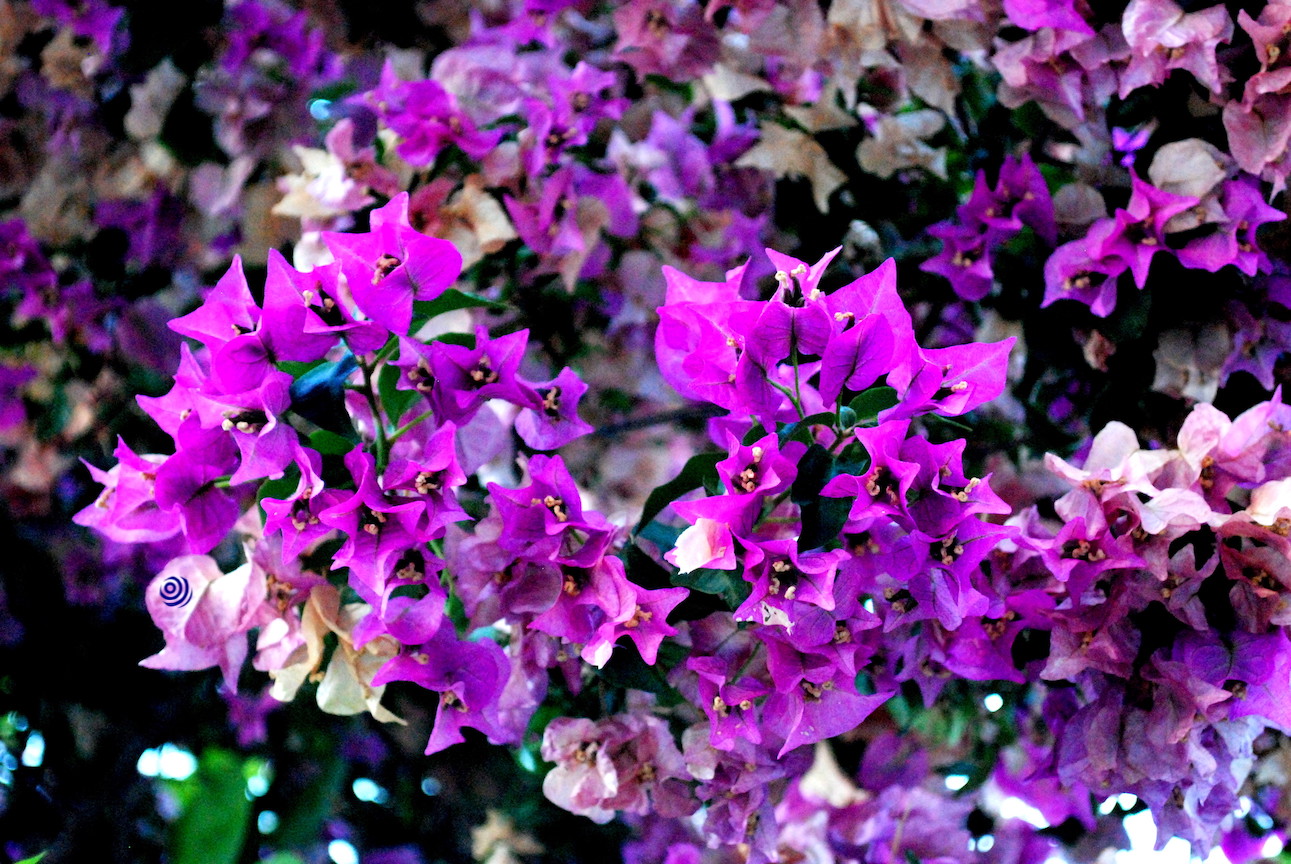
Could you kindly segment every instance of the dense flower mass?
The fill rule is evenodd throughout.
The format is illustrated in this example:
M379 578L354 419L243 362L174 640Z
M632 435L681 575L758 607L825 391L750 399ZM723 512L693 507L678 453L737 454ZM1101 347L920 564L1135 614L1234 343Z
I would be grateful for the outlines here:
M1281 397L1290 379L1291 2L980 0L515 0L381 5L240 0L202 4L183 25L146 3L0 0L0 489L12 543L36 563L1 572L0 701L0 838L0 860L51 857L120 829L119 858L224 864L239 861L520 862L1079 864L1152 844L1236 864L1279 855L1291 824L1291 411ZM132 796L102 822L59 815L105 812L99 778L70 768L78 757L135 777L169 740L198 752L197 769ZM49 633L175 696L81 695ZM124 708L168 699L128 741ZM114 666L101 677L142 689Z

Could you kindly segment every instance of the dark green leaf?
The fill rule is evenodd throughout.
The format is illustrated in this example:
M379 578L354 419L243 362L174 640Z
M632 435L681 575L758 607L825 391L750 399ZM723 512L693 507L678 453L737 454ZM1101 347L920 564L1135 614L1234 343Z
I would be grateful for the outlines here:
M798 540L798 547L800 551L818 548L835 541L845 522L851 507L851 499L826 497L821 496L822 489L837 472L835 457L821 445L813 443L799 463L798 474L791 489L791 500L800 506L802 527Z
M391 424L397 424L408 410L421 395L414 389L400 390L397 386L403 371L398 367L386 363L378 375L378 394L387 419Z
M781 446L792 440L799 441L806 444L813 444L814 438L811 433L811 426L820 425L832 427L835 420L835 414L829 411L816 413L796 422L787 424L781 428L778 434L778 439Z
M856 425L872 426L877 424L877 416L880 412L896 405L898 401L896 390L887 386L879 386L867 389L852 399L848 406L856 415Z
M799 505L803 505L819 498L820 492L830 478L835 459L827 449L818 444L812 444L799 462L797 475L791 488L791 500Z
M252 805L246 793L247 787L242 760L231 752L212 747L202 754L192 780L196 790L176 824L171 860L179 864L234 864L241 854L247 832Z
M415 320L423 322L445 313L461 309L482 307L497 310L501 310L507 308L502 304L477 295L466 293L450 287L433 300L413 302Z
M637 534L646 526L670 503L687 492L718 481L716 464L726 457L720 453L704 453L691 457L676 478L654 489L646 500L641 519L636 528Z
M352 431L352 425L344 404L345 382L358 365L353 355L348 354L338 361L319 364L300 375L291 386L291 410L318 426L342 434Z
M59 387L54 389L49 402L36 414L36 428L37 438L43 441L55 438L65 428L71 417L71 406L68 400L66 391Z
M344 455L352 451L358 442L351 439L324 429L318 429L310 435L308 441L310 447L324 456L333 455Z
M271 498L279 500L285 500L291 497L295 492L299 483L300 473L299 469L294 463L288 466L281 478L264 481L257 492L257 505L266 498ZM267 519L267 515L261 510L262 519Z
M436 337L429 341L438 342L465 347L471 350L475 348L475 337L473 334L455 333L447 333Z
M673 548L681 532L680 528L662 524L656 521L651 523L636 534L637 538L649 541L662 550L669 550Z
M974 431L974 427L954 418L947 417L935 414L928 414L923 416L924 423L933 428L941 427L949 429L959 433L970 433Z
M730 609L735 609L750 595L752 586L743 579L741 569L730 571L705 568L700 568L690 572L673 574L671 582L675 585L685 587L704 593L720 596L728 605Z
M847 521L854 499L850 497L843 498L821 497L802 507L801 519L802 527L798 543L798 551L804 551L828 545L838 539L839 535Z
M315 843L341 794L346 774L346 763L334 749L313 746L309 769L311 773L310 782L303 784L284 815L279 830L274 833L274 845L280 849L307 849Z
M469 625L469 618L465 612L464 605L461 599L456 593L451 593L445 604L444 614L453 622L454 626L458 633L462 633L466 632Z
M640 690L657 694L661 705L667 706L676 705L683 701L682 696L666 680L666 673L671 667L667 661L672 651L664 651L673 643L663 642L655 666L648 665L630 640L625 640L615 647L610 659L597 674L602 680L614 687Z
M290 361L281 361L275 365L279 370L285 372L295 378L299 378L326 362L325 360L320 359L313 361L306 362Z
M659 564L635 543L629 543L622 554L626 572L628 579L635 584L650 590L668 587L672 584L667 570Z

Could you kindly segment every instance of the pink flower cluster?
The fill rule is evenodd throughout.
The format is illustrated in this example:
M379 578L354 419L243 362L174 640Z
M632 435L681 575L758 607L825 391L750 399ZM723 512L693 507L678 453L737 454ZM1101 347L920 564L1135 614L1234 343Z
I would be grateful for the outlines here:
M1291 511L1290 410L1276 397L1231 419L1206 403L1196 406L1182 426L1177 449L1141 449L1134 433L1121 423L1110 424L1095 437L1081 469L1051 454L1045 464L1071 487L1054 505L1057 524L1030 510L1009 520L1022 530L1009 548L1007 577L1018 597L1043 589L1055 605L1046 610L1051 646L1038 678L1076 686L1051 689L1042 706L1043 725L1054 743L1051 757L1033 776L1055 778L1074 805L1091 790L1129 789L1151 806L1163 834L1189 838L1204 855L1218 829L1227 827L1247 785L1256 741L1266 729L1291 730L1291 646L1286 609Z
M202 345L185 353L170 394L140 403L176 443L173 456L137 455L122 441L114 468L92 471L105 489L76 519L116 542L157 544L178 554L151 583L147 603L168 644L145 665L173 669L222 668L228 688L235 691L250 631L257 630L255 667L274 676L274 695L289 700L306 679L319 680L319 705L337 714L368 710L380 719L395 719L379 702L385 682L411 680L439 695L440 709L428 753L461 740L461 726L480 728L494 741L517 741L546 687L547 668L571 662L564 646L576 642L589 662L604 666L619 636L629 635L652 663L670 611L687 592L683 587L648 591L626 580L621 562L610 554L618 530L601 515L587 510L559 456L532 455L527 462L530 485L517 489L487 484L494 514L466 535L455 524L471 520L458 498L470 475L508 450L506 417L522 442L537 450L552 450L591 430L576 414L585 386L569 368L543 383L521 377L527 334L522 330L493 338L482 325L471 335L422 339L414 335L441 312L488 302L448 289L460 272L460 257L450 244L410 229L405 197L372 213L370 232L322 236L334 261L303 273L272 255L262 303L255 300L237 262L196 311L171 321L172 328ZM247 562L228 574L212 559L234 530L246 538ZM488 638L465 638L478 627L505 626L516 628L507 650ZM168 605L159 592L170 579L184 579L192 600ZM450 591L462 602L476 627L446 617ZM340 572L360 603L343 603L328 571ZM323 639L332 632L342 644L323 673Z

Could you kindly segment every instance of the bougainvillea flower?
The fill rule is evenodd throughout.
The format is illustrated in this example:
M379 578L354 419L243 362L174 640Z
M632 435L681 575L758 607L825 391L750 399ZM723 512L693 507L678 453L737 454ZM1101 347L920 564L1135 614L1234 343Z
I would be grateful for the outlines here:
M1285 64L1285 57L1288 44L1286 27L1291 21L1291 12L1284 3L1269 3L1262 8L1257 19L1253 19L1245 9L1238 11L1238 22L1250 37L1261 66L1260 71L1248 79L1243 94L1243 103L1248 109L1259 95L1267 93L1282 93L1291 81L1291 70Z
M1096 257L1090 250L1111 236L1115 229L1115 223L1108 218L1095 223L1089 230L1085 238L1062 245L1047 259L1044 270L1046 288L1041 307L1046 307L1059 300L1072 299L1087 304L1094 315L1105 317L1115 309L1118 277L1128 269L1128 263L1118 257L1106 258Z
M516 733L502 726L498 714L498 701L505 687L510 671L506 655L498 645L489 641L472 642L459 640L449 627L440 627L431 641L391 658L373 677L372 684L378 686L396 680L410 681L439 694L439 703L432 731L425 750L427 756L464 740L462 727L470 727L482 731L494 744L515 743Z
M513 490L504 488L497 484L488 484L489 492L502 520L504 529L500 544L509 551L574 567L590 567L600 560L614 534L614 527L599 513L583 511L581 496L561 457L534 455L528 462L531 485Z
M1020 158L1009 155L1005 157L994 192L996 198L1011 212L1012 216L1033 229L1046 242L1051 245L1056 244L1057 232L1053 201L1043 175L1032 159L1029 152L1024 152Z
M583 646L579 653L583 660L599 668L608 662L618 637L628 631L620 626L636 619L636 625L647 623L647 634L656 634L659 629L668 627L665 620L650 623L649 618L643 619L638 616L637 587L627 579L623 563L616 557L606 555L589 568L562 567L563 585L554 605L531 620L530 627L568 643Z
M318 452L299 446L293 458L301 474L296 490L291 497L284 499L265 497L260 503L266 515L264 530L266 536L278 535L285 556L296 557L315 542L331 532L333 528L321 521L320 514L344 498L346 494L339 490L327 488L321 476L322 460Z
M696 673L699 698L698 703L710 720L710 740L713 747L720 750L729 750L734 747L736 739L743 739L755 744L762 742L756 702L771 692L769 685L753 676L738 677L739 670L725 659L713 656L693 656L686 661L686 668Z
M1058 30L1067 30L1092 36L1094 32L1087 19L1093 15L1084 0L1004 0L1004 10L1009 21L1028 30L1036 31L1046 27Z
M615 56L631 65L640 75L659 74L674 80L684 80L697 77L707 71L718 57L720 45L716 28L704 18L701 8L674 0L631 0L614 11L613 18L618 39L615 49Z
M309 362L323 358L342 336L364 324L345 317L346 310L324 292L322 282L334 283L334 278L323 280L324 275L333 275L323 268L304 274L293 268L277 250L269 250L262 319L269 362L286 361Z
M442 150L452 143L473 159L483 159L498 143L504 134L503 130L480 130L470 116L459 108L456 98L437 81L399 81L391 62L387 62L383 69L380 86L368 94L387 125L401 137L396 152L411 165L425 167L432 165Z
M912 364L912 374L909 379L895 373L889 376L888 382L902 391L902 402L883 413L884 419L895 419L933 410L945 416L958 416L999 397L1006 387L1009 354L1017 339L1011 337L999 342L970 344L933 349L919 349L919 360Z
M443 622L448 595L437 574L445 562L428 552L415 547L406 551L393 565L393 575L385 583L383 591L374 604L371 612L355 625L352 636L356 649L381 636L387 636L404 645L417 645L430 640ZM412 593L394 593L401 589L413 589Z
M859 320L870 314L877 314L886 319L893 337L892 369L896 370L904 366L916 348L912 319L899 295L896 285L896 265L894 259L888 259L878 267L835 291L825 296L825 305L841 331L849 320Z
M884 421L875 427L856 428L853 433L869 456L869 469L864 475L838 474L823 487L821 494L826 497L855 497L850 518L856 520L878 513L908 520L908 494L920 470L920 465L903 457L902 453L909 427L909 420Z
M775 635L777 627L764 631L768 654L768 665L772 672L776 689L767 699L763 709L764 728L784 741L777 755L781 757L795 748L850 731L890 698L891 691L862 696L855 688L855 670L837 656L814 652L805 655Z
M323 240L340 265L355 304L369 318L398 335L407 334L411 320L413 300L432 300L451 286L461 271L462 258L454 246L447 241L425 236L414 230L408 222L408 195L403 192L370 215L371 231L364 234L323 232Z
M211 349L215 349L236 336L255 330L259 326L260 310L252 296L245 276L240 257L236 256L229 268L207 295L202 305L192 313L173 319L169 325L172 330L196 340Z
M535 450L554 450L573 440L593 431L593 427L578 416L578 403L589 387L574 371L566 367L552 380L531 385L542 401L541 408L523 407L516 417L515 429L525 444Z
M1291 138L1291 100L1279 95L1264 94L1244 103L1234 100L1227 103L1222 112L1230 153L1243 170L1259 176L1268 166L1283 158ZM1285 177L1277 182L1285 185Z
M155 542L174 536L180 531L181 521L178 514L165 512L158 506L154 492L157 470L167 457L148 454L138 456L119 438L114 454L119 462L107 471L103 471L88 463L84 463L94 480L105 487L94 502L73 516L73 521L77 524L95 529L109 539L123 543Z
M544 795L558 806L586 817L599 824L605 824L615 817L614 809L602 805L618 794L619 778L609 747L605 746L599 725L588 718L555 718L543 732L542 757L557 766L544 777Z
M777 292L765 305L753 330L746 334L746 347L760 363L769 366L789 357L792 350L804 355L821 355L829 338L831 323L818 286L824 271L840 250L836 248L823 256L816 264L809 266L804 262L770 249L765 252L776 267Z
M277 372L262 379L259 388L240 393L224 394L211 398L209 407L198 406L204 425L214 419L217 412L219 427L231 437L240 452L241 462L229 481L235 485L261 478L274 478L282 476L283 470L292 462L299 439L296 430L282 419L291 402L286 375Z
M869 314L857 319L854 315L845 317L845 329L831 338L821 359L819 386L820 397L829 405L837 401L844 388L858 393L866 389L892 368L892 360L896 347L890 322L880 314Z
M265 576L249 561L225 575L213 558L203 555L188 555L173 559L150 583L145 594L145 601L151 617L167 639L162 651L143 660L139 665L157 669L194 670L220 666L226 687L236 692L238 675L248 652L247 631L252 627L265 595Z
M659 648L665 638L677 633L676 629L667 623L667 618L674 608L688 596L689 590L683 587L648 590L628 582L634 599L623 607L628 616L622 620L614 620L605 622L585 647L583 657L595 666L603 666L619 637L626 635L634 642L643 660L653 666L656 662Z
M671 817L687 816L699 807L690 792L691 775L665 721L648 714L619 714L594 722L579 718L556 718L549 724L543 736L542 757L557 764L544 780L544 793L559 806L604 824L619 810L644 815L652 812Z
M475 346L471 348L439 342L432 343L428 352L434 385L432 402L441 420L462 424L469 420L484 402L497 397L520 406L543 410L543 400L532 386L520 379L517 374L528 339L528 331L524 330L491 339L486 330L481 326L476 333Z
M340 501L318 514L320 522L344 533L348 539L334 556L334 567L350 567L354 578L350 582L370 604L384 592L386 579L393 571L392 565L408 550L432 538L425 532L427 502L418 498L406 498L390 494L382 488L377 477L374 457L359 446L346 455L345 464L356 488Z
M700 517L679 535L672 548L664 554L665 560L677 567L679 572L685 574L702 568L733 570L736 566L736 553L735 542L728 524L705 517Z
M1165 228L1172 218L1197 204L1197 198L1177 195L1158 189L1132 174L1132 195L1126 208L1117 210L1113 219L1114 227L1110 233L1089 244L1090 252L1099 259L1118 258L1126 262L1139 288L1144 288L1153 256L1166 249Z
M1286 214L1267 204L1257 185L1250 178L1226 181L1220 194L1220 200L1225 220L1208 234L1191 241L1177 253L1180 263L1187 267L1215 272L1230 263L1247 276L1253 276L1259 270L1269 271L1272 263L1256 242L1256 232L1261 225L1286 219Z
M1233 32L1233 23L1223 5L1217 5L1198 11L1186 12L1172 0L1132 0L1125 10L1121 29L1133 52L1127 67L1121 74L1120 95L1123 99L1137 87L1162 84L1170 70L1178 68L1186 69L1201 83L1217 94L1221 92L1224 81L1215 53L1219 44L1230 42Z
M239 504L227 489L216 487L215 482L230 473L237 466L237 448L222 429L201 430L195 422L180 430L181 448L157 468L154 491L158 505L163 509L177 513L181 521L189 551L199 553L209 552L225 537L240 515Z
M416 529L418 534L439 537L447 525L467 518L458 504L454 490L468 480L459 462L456 445L459 429L454 424L446 422L431 431L424 425L415 431L421 434L405 435L391 456L390 461L381 479L381 486L388 494L426 502L425 522Z
M748 569L744 575L745 580L754 586L748 598L734 612L735 620L751 620L763 601L792 601L811 604L828 611L834 610L834 578L840 560L847 556L842 550L798 553L797 540L767 540L751 545L747 563Z
M977 228L948 222L930 226L928 233L942 241L942 251L919 266L921 270L938 274L950 281L953 289L958 296L972 302L980 301L989 293L995 282L991 264L991 252L987 235Z

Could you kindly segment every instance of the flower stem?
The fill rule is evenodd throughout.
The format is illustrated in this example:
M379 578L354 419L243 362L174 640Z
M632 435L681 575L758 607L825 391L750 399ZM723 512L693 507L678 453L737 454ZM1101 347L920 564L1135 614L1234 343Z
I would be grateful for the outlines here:
M434 412L433 409L429 409L406 424L393 431L387 439L387 444L391 445L413 428L433 416Z
M388 443L385 430L385 420L378 402L375 389L373 385L375 371L379 361L374 360L372 365L360 360L360 367L363 373L363 391L373 416L373 423L376 431L375 448L375 457L377 473L383 472L386 466L388 457Z

